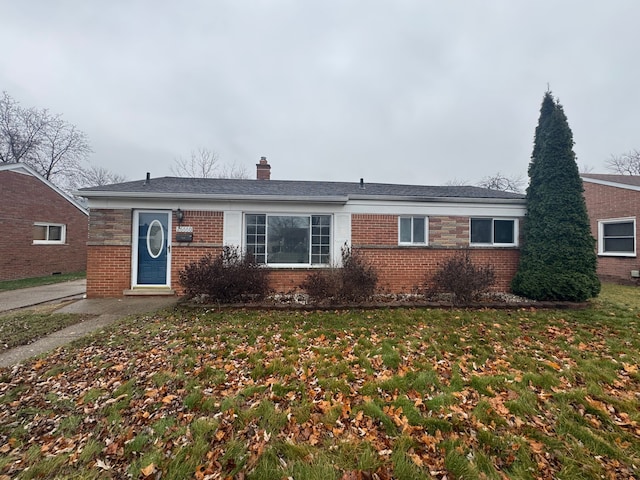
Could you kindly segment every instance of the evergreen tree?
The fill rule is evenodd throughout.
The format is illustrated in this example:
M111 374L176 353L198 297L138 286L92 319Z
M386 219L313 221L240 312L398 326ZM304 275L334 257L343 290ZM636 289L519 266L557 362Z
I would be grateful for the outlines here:
M597 259L595 251L595 240L591 235L589 220L583 194L583 187L573 149L573 136L563 109L550 92L546 92L542 103L529 170L530 182L526 192L527 212L523 227L523 243L518 270L512 282L513 293L539 300L583 301L597 295L601 288L596 273Z

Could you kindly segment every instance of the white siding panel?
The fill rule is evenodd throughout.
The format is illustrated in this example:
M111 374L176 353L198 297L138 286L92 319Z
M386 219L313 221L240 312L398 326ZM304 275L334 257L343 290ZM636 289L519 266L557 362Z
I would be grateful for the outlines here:
M350 246L351 244L351 214L347 213L336 213L334 217L333 252L333 260L337 265L341 265L341 250L345 243Z
M224 211L223 232L223 244L226 245L241 246L243 237L242 226L242 211Z

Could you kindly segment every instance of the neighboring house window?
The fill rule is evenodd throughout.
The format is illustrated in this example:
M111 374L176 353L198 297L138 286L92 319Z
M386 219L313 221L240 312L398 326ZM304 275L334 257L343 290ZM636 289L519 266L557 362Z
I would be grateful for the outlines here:
M598 242L600 255L619 256L635 256L636 252L635 231L636 231L635 222L635 218L625 218L621 219L602 220L598 222Z
M486 245L509 246L513 246L517 245L517 219L478 218L471 218L470 223L471 245Z
M417 244L422 245L427 245L427 221L426 217L410 217L401 216L399 219L399 244L404 245L413 245Z
M66 240L66 226L62 224L35 223L33 227L33 244L64 244Z
M283 265L292 264L304 265L315 264L329 264L331 260L330 256L331 234L331 215L281 215L249 214L245 216L246 226L246 250L252 254L258 263L274 265L279 264Z

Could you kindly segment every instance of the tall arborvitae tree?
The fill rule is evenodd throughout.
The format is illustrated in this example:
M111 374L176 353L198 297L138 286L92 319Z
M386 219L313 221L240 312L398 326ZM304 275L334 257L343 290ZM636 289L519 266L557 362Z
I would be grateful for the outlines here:
M542 103L529 170L530 182L526 192L527 212L523 227L523 244L518 270L512 282L513 293L539 300L583 301L597 295L601 288L596 273L597 260L595 252L595 241L591 234L589 220L583 194L583 187L573 148L573 136L562 106L547 91Z

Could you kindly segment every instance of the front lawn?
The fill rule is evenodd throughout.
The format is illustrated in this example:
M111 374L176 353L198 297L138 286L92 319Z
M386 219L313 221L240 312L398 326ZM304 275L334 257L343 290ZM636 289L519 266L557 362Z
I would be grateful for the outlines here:
M555 478L637 478L640 474L640 341L638 289L608 286L588 310L546 310L478 311L414 309L320 312L281 312L180 310L129 319L103 334L16 369L0 369L0 478L286 479Z
M54 304L41 306L6 313L0 313L0 353L12 348L29 344L45 336L85 320L92 316L83 314L55 313L55 310L60 308L61 304Z
M82 279L86 277L86 272L77 272L75 273L52 275L15 280L0 281L0 291L14 290L33 287L53 284L76 280Z

